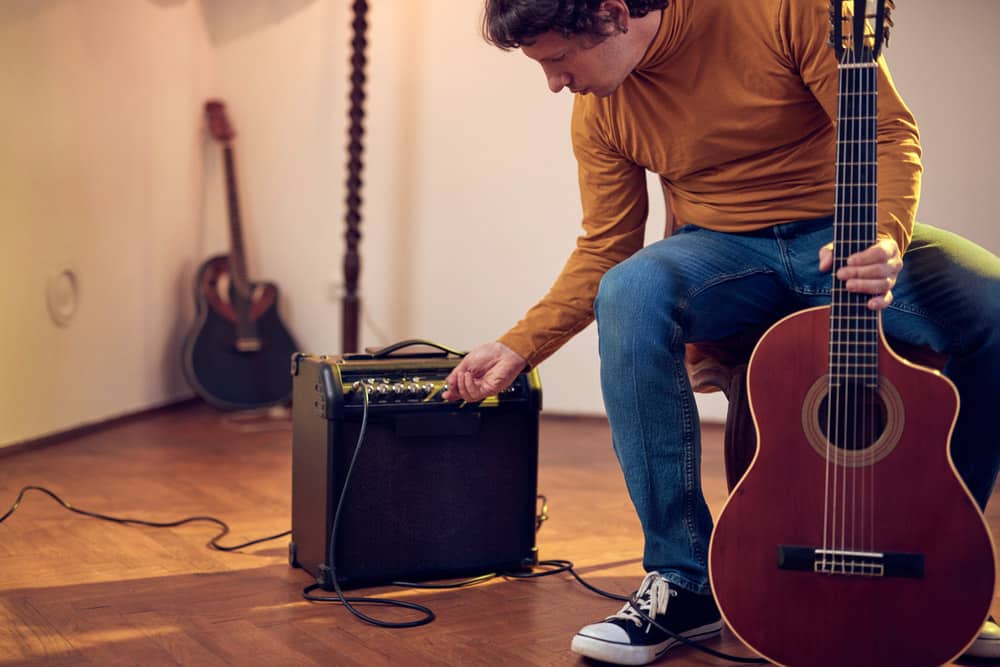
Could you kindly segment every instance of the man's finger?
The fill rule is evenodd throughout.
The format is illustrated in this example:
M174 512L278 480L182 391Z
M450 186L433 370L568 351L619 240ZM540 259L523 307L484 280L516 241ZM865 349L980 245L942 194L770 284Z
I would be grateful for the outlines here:
M850 292L880 295L884 294L891 290L894 285L894 280L890 278L885 278L863 279L854 278L846 281L845 287Z

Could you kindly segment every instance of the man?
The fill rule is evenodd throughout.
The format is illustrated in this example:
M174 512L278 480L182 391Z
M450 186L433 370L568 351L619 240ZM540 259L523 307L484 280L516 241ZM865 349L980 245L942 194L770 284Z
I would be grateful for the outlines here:
M524 367L536 365L597 317L602 390L618 459L644 532L646 577L637 590L641 608L673 631L699 641L718 634L722 624L705 574L712 520L700 488L699 423L684 363L685 343L718 340L742 331L761 328L800 308L830 303L837 65L829 40L829 2L816 0L487 0L483 33L500 48L517 48L540 64L551 90L575 92L571 137L579 168L584 233L550 292L499 340L475 347L449 376L446 398L476 401L507 387ZM991 418L1000 364L1000 259L958 236L915 222L921 171L918 129L881 62L879 77L879 170L878 241L836 272L849 291L870 295L869 308L882 311L886 335L950 355L946 372L961 393L962 409L953 436L953 461L981 508L991 494L1000 458ZM575 652L616 664L644 664L656 659L676 642L626 606L615 615L580 630L571 643ZM647 208L645 172L660 174L676 225L673 235L642 249ZM987 652L988 637L974 646Z

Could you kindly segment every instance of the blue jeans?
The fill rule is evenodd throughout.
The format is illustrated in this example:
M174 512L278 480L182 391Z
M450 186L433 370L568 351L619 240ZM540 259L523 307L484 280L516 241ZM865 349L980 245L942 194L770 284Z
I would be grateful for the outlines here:
M615 449L645 536L644 568L661 572L674 585L698 593L708 593L707 560L712 518L701 491L699 418L684 362L684 343L717 340L748 329L761 328L792 312L830 302L831 276L818 270L818 249L833 239L830 218L789 223L751 233L731 234L686 225L668 238L650 245L606 273L594 305L598 323L602 389ZM894 301L882 316L887 337L929 347L950 357L944 372L959 389L961 408L952 440L953 461L981 508L986 506L1000 465L1000 437L994 420L1000 381L1000 261L995 255L953 234L918 223L893 292Z

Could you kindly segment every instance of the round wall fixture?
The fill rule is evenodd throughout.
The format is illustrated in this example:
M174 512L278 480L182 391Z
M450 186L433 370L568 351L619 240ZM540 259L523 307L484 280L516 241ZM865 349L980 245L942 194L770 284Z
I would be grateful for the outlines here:
M49 277L46 289L46 297L49 313L52 320L58 326L65 327L69 326L78 308L80 291L78 278L75 270L70 266L65 266Z

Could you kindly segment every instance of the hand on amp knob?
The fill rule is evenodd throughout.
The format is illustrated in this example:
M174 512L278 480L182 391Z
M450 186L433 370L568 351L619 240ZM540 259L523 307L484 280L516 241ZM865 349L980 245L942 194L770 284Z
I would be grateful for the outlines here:
M510 386L525 367L527 361L520 355L498 341L478 345L467 354L448 376L446 381L448 388L441 397L449 401L461 399L470 402L475 402L496 394Z

